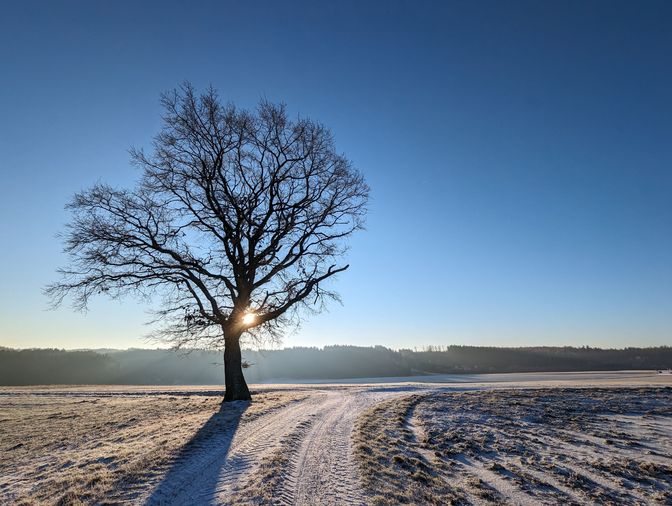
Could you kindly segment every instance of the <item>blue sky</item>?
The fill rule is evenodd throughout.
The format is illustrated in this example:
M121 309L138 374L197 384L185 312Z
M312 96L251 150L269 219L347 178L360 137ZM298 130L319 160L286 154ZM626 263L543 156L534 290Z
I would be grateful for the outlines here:
M362 170L373 190L368 229L351 240L350 269L335 282L344 303L308 320L298 333L285 337L284 345L381 344L397 348L433 344L626 346L672 344L672 4L668 2L547 1L409 2L4 2L0 17L0 346L109 347L145 346L145 306L137 301L96 300L84 316L65 307L50 312L41 291L65 260L55 235L68 220L63 207L73 193L99 181L130 187L138 175L128 162L127 148L148 146L160 126L159 94L189 79L198 89L213 84L224 99L251 108L262 97L287 103L290 111L317 119L333 129L338 147Z

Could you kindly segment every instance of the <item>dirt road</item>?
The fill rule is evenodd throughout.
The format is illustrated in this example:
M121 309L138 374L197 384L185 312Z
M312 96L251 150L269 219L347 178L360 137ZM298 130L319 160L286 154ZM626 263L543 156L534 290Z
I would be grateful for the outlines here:
M351 450L350 438L355 421L362 411L378 402L396 395L402 395L410 390L417 391L417 387L366 388L332 388L307 391L306 398L274 411L269 412L242 426L229 427L194 444L173 463L160 484L146 494L143 502L147 505L238 504L242 501L271 501L276 504L305 505L365 504ZM260 472L267 478L272 477L279 486L265 489L256 483L260 481ZM242 493L249 481L255 482ZM233 409L244 409L242 403Z

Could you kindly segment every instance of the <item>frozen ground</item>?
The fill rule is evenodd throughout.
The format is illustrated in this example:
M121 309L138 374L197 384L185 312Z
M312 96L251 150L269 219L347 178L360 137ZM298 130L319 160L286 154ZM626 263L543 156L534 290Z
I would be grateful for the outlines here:
M577 505L672 504L672 387L612 387L578 388L557 387L443 392L410 395L397 402L381 402L358 420L355 453L372 504L514 504L519 505L564 504Z
M479 375L455 385L446 377L401 378L397 383L258 385L254 403L233 403L219 409L220 389L207 387L88 387L0 388L0 504L355 504L412 502L445 504L450 500L467 503L629 503L670 502L672 438L672 378L641 372L537 375Z

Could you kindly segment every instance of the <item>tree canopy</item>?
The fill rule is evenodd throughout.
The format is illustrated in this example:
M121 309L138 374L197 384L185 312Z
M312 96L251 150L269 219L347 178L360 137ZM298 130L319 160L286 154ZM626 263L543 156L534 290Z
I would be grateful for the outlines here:
M189 83L162 96L163 128L154 140L152 153L131 149L132 162L143 172L135 189L118 189L101 183L75 195L68 207L73 216L65 235L65 248L71 263L60 271L63 278L46 289L56 305L71 294L77 309L84 309L93 294L105 293L115 298L130 293L162 298L155 319L162 322L158 336L178 346L224 347L226 373L240 366L226 359L227 346L240 362L239 341L243 333L257 338L278 336L278 331L296 320L302 309L318 310L337 294L324 285L326 280L349 267L343 261L347 237L363 226L369 188L350 160L336 151L331 131L319 123L305 118L290 118L284 105L262 101L253 112L222 103L212 87L198 96ZM242 371L235 381L242 381Z

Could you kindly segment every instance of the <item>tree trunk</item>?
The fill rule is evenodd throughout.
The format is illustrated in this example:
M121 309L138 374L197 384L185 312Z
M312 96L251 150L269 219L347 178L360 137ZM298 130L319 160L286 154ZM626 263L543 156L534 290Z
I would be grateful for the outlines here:
M225 393L224 402L243 400L251 400L251 396L242 371L242 360L240 344L240 334L225 337L224 359L225 377Z

